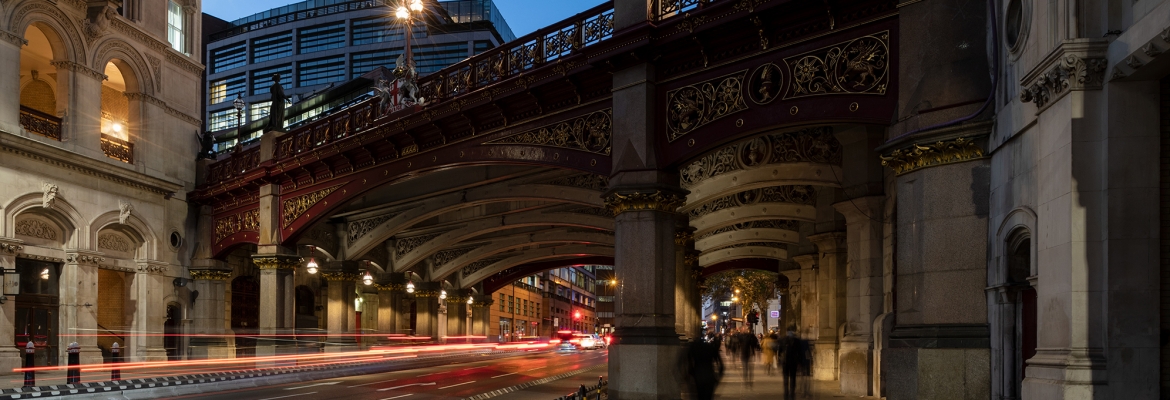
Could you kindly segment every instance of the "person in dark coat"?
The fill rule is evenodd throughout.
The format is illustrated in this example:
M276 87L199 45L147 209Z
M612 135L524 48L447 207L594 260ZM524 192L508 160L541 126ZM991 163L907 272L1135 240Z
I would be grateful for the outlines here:
M739 356L740 356L743 368L743 376L745 384L750 388L753 383L753 358L756 353L762 349L756 336L749 332L744 331L737 335Z
M698 400L713 400L716 388L724 373L724 366L718 348L713 345L700 340L691 342L688 346L684 366L692 384Z
M796 399L797 374L804 363L807 347L803 344L801 339L795 336L794 332L789 331L783 340L783 355L780 359L784 381L784 392L785 400L789 400Z

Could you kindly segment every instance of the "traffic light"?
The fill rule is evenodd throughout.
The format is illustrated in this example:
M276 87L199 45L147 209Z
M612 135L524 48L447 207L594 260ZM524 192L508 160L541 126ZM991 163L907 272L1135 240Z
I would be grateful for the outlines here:
M759 319L759 315L758 311L754 310L753 310L751 311L750 311L747 317L747 322L752 325L754 325L758 323Z
M575 311L574 314L574 320L579 320L581 319L581 315L580 311Z

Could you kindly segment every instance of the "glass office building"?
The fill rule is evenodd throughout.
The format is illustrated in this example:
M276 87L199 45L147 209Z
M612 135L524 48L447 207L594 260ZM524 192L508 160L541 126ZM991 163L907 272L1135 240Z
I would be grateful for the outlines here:
M233 21L230 28L210 34L206 45L207 85L207 129L212 132L222 131L265 117L270 103L269 90L274 72L281 74L281 82L292 104L380 67L393 69L397 57L405 51L405 28L394 19L390 2L380 0L308 0L269 10ZM419 73L425 75L514 39L515 36L492 0L428 1L426 24L415 24L411 39L412 50ZM248 106L239 119L232 103L239 95Z

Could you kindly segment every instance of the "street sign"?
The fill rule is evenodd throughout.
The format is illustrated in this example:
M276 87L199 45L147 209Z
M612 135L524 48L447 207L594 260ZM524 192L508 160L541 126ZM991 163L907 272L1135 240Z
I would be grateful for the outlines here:
M769 315L770 315L771 318L779 318L780 316L780 312L777 310L771 310Z

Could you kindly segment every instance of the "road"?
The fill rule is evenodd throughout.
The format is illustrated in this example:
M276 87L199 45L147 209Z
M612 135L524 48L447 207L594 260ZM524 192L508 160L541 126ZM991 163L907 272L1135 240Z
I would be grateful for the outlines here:
M362 399L385 400L395 399L412 400L443 399L459 399L584 369L591 371L572 377L577 381L588 374L595 383L598 375L605 375L603 366L607 363L608 353L605 349L573 353L538 352L500 359L476 361L470 357L464 362L457 361L441 366L324 380L195 395L175 398L187 398L237 400L257 400ZM520 398L515 395L505 394L496 398ZM564 386L553 381L548 385Z

